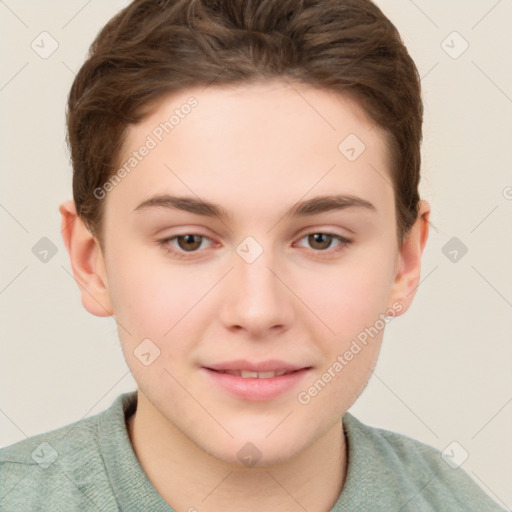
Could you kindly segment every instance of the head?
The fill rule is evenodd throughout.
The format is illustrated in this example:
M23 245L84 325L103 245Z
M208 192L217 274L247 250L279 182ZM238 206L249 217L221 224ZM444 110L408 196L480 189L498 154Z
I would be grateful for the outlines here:
M68 138L72 158L74 201L61 205L65 240L86 309L95 315L115 317L124 354L149 409L201 449L221 459L236 462L239 449L249 441L261 450L263 464L286 460L317 441L337 424L365 387L377 359L385 324L408 309L419 281L421 254L428 235L428 204L419 199L422 104L417 70L392 23L368 0L163 1L137 0L112 19L99 34L70 91L67 116ZM238 365L252 371L297 370L272 386L251 381L242 386L218 370L236 370Z

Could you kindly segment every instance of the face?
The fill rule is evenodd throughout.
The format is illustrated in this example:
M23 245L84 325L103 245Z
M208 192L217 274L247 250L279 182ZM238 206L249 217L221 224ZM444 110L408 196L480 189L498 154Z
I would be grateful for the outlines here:
M385 134L366 119L356 105L344 97L302 85L268 82L249 86L197 88L164 99L147 119L130 130L121 159L126 171L106 187L104 225L106 281L126 360L148 405L146 412L205 451L227 462L238 462L247 450L269 464L289 459L339 427L341 417L363 390L377 359L385 323L406 309L392 293L399 263L394 202Z

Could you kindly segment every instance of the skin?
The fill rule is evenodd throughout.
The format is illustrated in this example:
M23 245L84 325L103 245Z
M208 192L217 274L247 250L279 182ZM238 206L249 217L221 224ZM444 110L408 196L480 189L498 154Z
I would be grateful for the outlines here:
M395 202L385 132L370 122L354 102L342 96L306 86L279 81L240 86L191 89L162 100L149 118L130 128L121 160L125 161L170 114L194 95L199 104L104 198L103 249L78 217L72 200L61 204L64 239L85 308L94 315L115 317L125 358L138 385L138 407L128 426L134 450L151 482L166 501L178 511L252 511L328 511L336 501L345 481L347 456L341 418L365 388L381 348L383 329L307 404L300 403L296 396L320 379L360 333L393 307L397 316L408 310L420 280L421 255L428 236L429 204L422 200L418 219L400 247L397 242ZM253 361L276 359L311 368L298 386L269 401L244 400L231 395L206 377L200 366L234 359ZM156 194L184 195L217 203L229 212L232 218L221 220L165 207L134 208ZM286 217L285 212L299 201L332 194L350 195L372 203L375 209L354 206L305 217ZM337 148L348 134L356 134L367 149L352 163ZM147 337L160 349L160 356L146 367L134 354L135 348ZM250 234L264 250L256 260L248 264L235 249ZM249 441L263 454L252 468L241 463L236 453ZM352 241L345 245L334 237L320 243L306 235L329 232ZM204 235L197 244L174 238L166 244L158 241L185 234Z

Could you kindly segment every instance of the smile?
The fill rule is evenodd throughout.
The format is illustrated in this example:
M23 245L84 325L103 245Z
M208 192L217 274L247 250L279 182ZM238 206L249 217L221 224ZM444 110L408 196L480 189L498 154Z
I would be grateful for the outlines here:
M287 363L283 361L273 360L256 363L243 360L238 360L204 366L200 370L208 380L209 384L235 398L247 401L263 401L275 399L283 395L292 396L294 392L301 387L306 376L311 374L312 367Z
M218 373L225 373L231 375L238 376L244 378L263 379L267 379L277 377L288 374L294 371L283 370L273 371L264 371L260 372L245 370L223 370Z

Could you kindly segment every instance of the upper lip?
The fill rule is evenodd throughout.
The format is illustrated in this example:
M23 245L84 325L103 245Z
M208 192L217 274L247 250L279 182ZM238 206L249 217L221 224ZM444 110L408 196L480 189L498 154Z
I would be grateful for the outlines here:
M308 368L308 366L297 365L278 360L269 360L258 362L252 362L245 360L233 360L220 363L205 365L204 367L211 370L220 371L233 371L238 370L245 371L260 372L283 371L290 372Z

